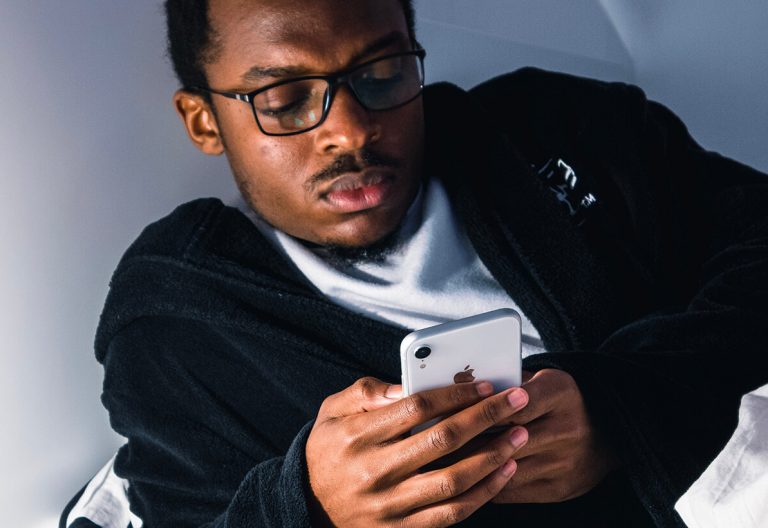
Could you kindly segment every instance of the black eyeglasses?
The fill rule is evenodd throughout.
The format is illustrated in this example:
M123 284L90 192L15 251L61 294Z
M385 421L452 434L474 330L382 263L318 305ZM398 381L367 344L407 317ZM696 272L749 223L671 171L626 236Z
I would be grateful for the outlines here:
M369 111L391 110L402 106L414 100L421 94L424 84L424 71L423 60L426 54L424 49L410 51L383 56L331 75L317 75L298 77L277 82L245 94L225 92L199 87L192 88L250 103L258 126L265 135L284 136L299 134L313 129L321 125L327 117L336 91L340 85L346 84L358 102Z

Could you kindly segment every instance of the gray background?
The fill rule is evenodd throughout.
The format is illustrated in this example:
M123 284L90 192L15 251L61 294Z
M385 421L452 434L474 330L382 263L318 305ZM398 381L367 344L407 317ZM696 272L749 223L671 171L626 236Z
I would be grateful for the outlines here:
M164 55L164 24L159 0L103 1L4 0L0 13L0 164L2 207L0 214L0 395L3 401L0 455L0 510L5 526L52 528L63 504L112 454L122 441L110 431L107 416L100 404L101 369L93 358L92 340L112 270L125 249L147 223L169 212L175 205L199 196L233 197L236 191L223 158L207 158L191 147L169 102L176 85ZM679 113L702 145L768 170L768 67L768 10L765 2L706 0L684 2L616 0L417 0L419 38L428 50L428 80L451 80L466 87L493 75L528 64L607 79L634 82Z

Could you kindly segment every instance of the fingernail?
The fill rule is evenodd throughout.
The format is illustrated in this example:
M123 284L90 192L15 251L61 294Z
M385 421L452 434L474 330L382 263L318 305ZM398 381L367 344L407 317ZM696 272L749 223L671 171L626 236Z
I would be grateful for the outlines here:
M517 468L517 464L514 459L510 459L502 466L501 471L502 475L506 477L512 476L515 472Z
M385 391L384 396L389 399L400 399L402 396L402 385L389 385Z
M514 390L508 394L507 398L510 405L514 408L521 408L525 405L527 401L527 397L524 391L520 390Z
M484 397L493 394L493 387L491 383L486 381L483 381L476 384L476 389L479 395Z
M518 448L525 444L528 438L528 434L526 429L521 427L517 427L511 432L509 440L513 447Z

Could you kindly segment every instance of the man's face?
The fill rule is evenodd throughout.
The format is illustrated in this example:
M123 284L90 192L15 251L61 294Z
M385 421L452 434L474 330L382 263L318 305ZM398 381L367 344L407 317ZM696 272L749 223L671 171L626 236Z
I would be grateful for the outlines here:
M395 229L403 217L419 188L423 150L423 111L421 97L398 109L374 112L366 110L354 98L346 85L337 90L328 116L320 127L295 136L267 136L259 130L249 104L212 94L217 127L238 186L249 204L269 223L291 235L318 244L357 247L373 244ZM384 55L412 49L401 4L396 0L210 0L211 25L219 40L219 54L205 69L211 89L246 93L280 80L310 74L330 74Z

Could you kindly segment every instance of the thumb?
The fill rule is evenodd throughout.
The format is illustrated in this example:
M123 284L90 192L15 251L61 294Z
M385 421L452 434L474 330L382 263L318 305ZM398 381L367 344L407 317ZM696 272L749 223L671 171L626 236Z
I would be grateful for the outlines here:
M399 400L402 396L402 386L398 384L390 384L373 377L365 377L359 379L352 385L341 391L328 397L323 404L325 413L333 417L340 417L367 412L384 407Z

